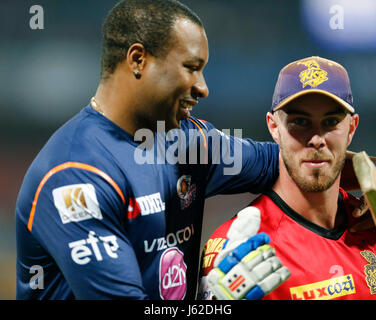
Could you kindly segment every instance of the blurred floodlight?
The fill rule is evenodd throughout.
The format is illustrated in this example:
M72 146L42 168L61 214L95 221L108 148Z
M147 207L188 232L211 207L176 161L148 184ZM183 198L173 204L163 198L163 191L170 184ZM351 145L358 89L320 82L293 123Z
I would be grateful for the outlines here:
M370 51L376 51L376 0L301 0L301 16L303 25L315 41L325 48L334 51L351 51L355 52Z

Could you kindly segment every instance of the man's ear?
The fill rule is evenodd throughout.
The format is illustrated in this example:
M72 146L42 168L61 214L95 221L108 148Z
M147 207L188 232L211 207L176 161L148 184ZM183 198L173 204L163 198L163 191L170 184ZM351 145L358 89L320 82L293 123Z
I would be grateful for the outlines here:
M147 53L145 48L142 44L138 43L133 43L128 50L127 55L127 63L131 72L135 72L135 70L138 70L138 72L142 71L144 68L146 64L148 54Z
M350 121L350 125L348 141L348 146L349 146L351 142L356 130L359 123L359 116L358 114L354 114L353 116L352 114Z
M278 123L277 115L274 113L268 112L266 116L266 120L268 128L269 131L273 139L276 143L279 143Z

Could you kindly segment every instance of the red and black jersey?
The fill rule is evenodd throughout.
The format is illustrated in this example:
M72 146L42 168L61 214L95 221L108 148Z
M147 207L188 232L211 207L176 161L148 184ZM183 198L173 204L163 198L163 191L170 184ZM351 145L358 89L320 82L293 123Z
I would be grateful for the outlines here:
M291 277L263 299L296 300L335 299L376 299L376 229L353 233L347 231L356 221L351 214L351 209L348 203L351 196L340 188L338 203L338 210L337 215L343 215L343 223L331 230L323 228L309 221L289 207L274 191L270 191L259 197L250 204L260 209L261 219L260 232L266 232L271 238L271 244L275 249L276 255L291 272ZM213 234L205 245L203 258L201 292L203 298L210 298L211 294L206 285L205 278L213 266L214 259L223 246L227 232L233 222L237 217L235 217L221 225Z

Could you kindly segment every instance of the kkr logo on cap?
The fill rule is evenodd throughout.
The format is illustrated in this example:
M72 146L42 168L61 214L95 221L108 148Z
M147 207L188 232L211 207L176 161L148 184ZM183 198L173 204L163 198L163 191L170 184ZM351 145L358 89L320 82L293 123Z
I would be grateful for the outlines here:
M102 216L96 195L94 186L90 184L76 184L74 185L69 185L54 189L52 193L54 199L54 203L59 213L63 223L76 222L93 218L102 220Z
M322 83L328 80L327 73L325 70L320 69L320 68L319 64L314 59L303 62L298 62L298 65L301 64L305 65L308 68L299 73L300 81L303 85L303 89L306 85L308 85L312 87L316 87Z

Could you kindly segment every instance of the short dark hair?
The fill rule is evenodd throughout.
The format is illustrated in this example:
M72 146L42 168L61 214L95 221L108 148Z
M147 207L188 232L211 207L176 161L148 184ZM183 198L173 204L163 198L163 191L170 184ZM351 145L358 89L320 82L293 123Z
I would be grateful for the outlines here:
M103 38L101 68L101 79L105 79L114 72L118 64L125 59L128 50L133 43L141 43L145 48L147 52L156 57L162 57L169 51L171 44L171 30L177 18L185 18L202 27L203 25L199 17L190 8L175 0L123 0L116 5L109 13L106 18L103 25Z

